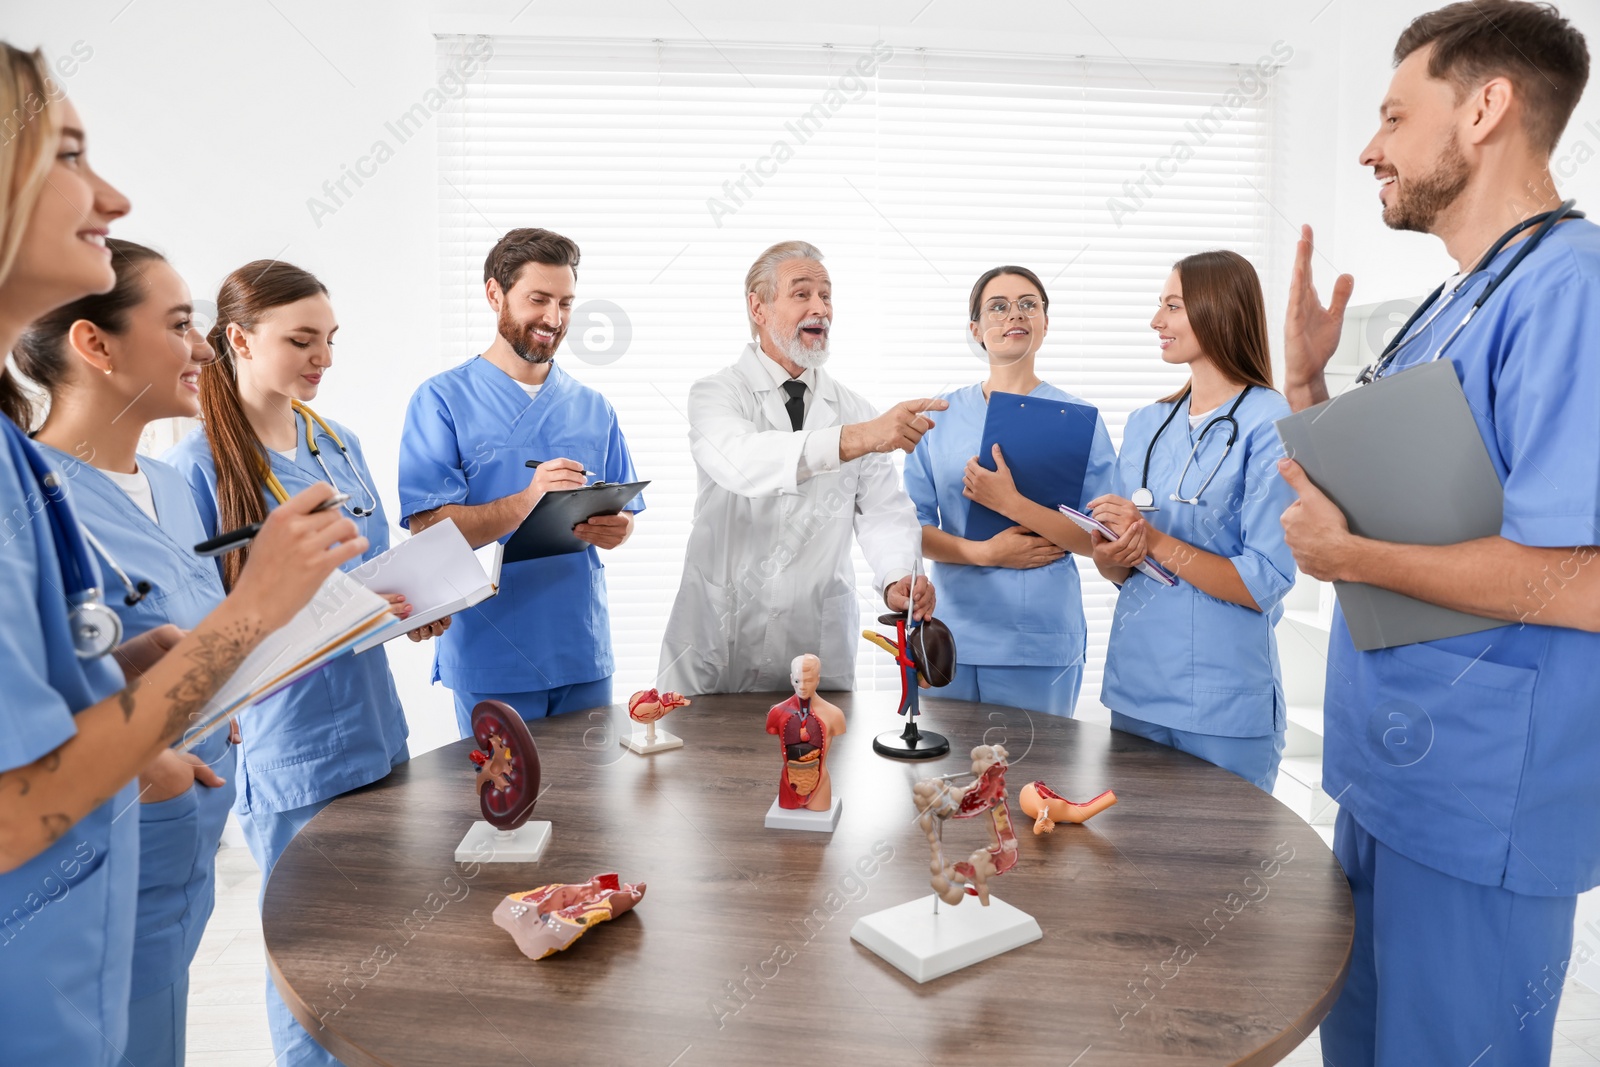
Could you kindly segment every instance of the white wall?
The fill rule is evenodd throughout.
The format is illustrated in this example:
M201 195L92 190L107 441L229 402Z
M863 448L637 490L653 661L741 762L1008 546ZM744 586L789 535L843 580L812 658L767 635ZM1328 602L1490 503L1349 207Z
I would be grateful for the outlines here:
M439 341L438 206L441 196L432 126L406 142L335 214L315 221L306 203L385 134L384 124L415 104L435 81L433 33L509 33L526 35L892 44L898 51L920 48L1189 59L1253 63L1281 39L1295 56L1273 85L1281 119L1270 199L1279 241L1264 269L1276 320L1297 224L1310 221L1320 234L1317 272L1326 287L1336 269L1356 273L1358 303L1425 292L1450 270L1437 240L1383 229L1370 175L1355 165L1387 81L1391 43L1409 18L1435 5L1417 0L1077 0L1030 0L985 11L955 0L819 0L788 16L728 0L628 0L565 8L559 17L538 0L397 0L334 4L295 0L230 5L186 0L114 0L48 5L6 0L4 35L19 46L42 45L51 56L93 50L64 83L89 125L91 160L133 199L134 212L115 232L163 248L201 297L212 293L223 274L253 257L280 257L311 269L329 283L343 327L335 365L316 406L360 431L392 520L395 506L395 464L403 405L420 379L471 353L442 351ZM403 642L390 646L419 751L454 737L447 693L427 686L429 650ZM1600 146L1600 92L1590 90L1557 157ZM1566 194L1600 205L1600 168L1590 162L1561 184ZM1600 5L1567 0L1565 6L1600 52Z

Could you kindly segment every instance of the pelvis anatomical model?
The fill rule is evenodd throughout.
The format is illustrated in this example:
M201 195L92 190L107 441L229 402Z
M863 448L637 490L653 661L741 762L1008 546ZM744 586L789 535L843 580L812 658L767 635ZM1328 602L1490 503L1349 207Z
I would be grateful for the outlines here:
M1002 745L979 745L972 750L971 773L977 780L964 787L953 786L948 777L924 779L914 784L913 794L919 813L919 824L929 839L931 884L939 898L952 905L959 904L965 894L977 896L985 907L989 902L988 880L1013 868L1019 851L1006 796L1007 752ZM990 816L990 845L972 852L966 860L946 863L941 832L947 820L972 818L985 813Z

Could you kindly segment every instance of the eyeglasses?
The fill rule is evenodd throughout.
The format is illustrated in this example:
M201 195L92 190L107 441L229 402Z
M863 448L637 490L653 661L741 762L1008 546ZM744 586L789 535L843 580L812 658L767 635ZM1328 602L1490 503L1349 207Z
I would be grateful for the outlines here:
M1033 318L1042 313L1042 304L1035 298L1022 298L1014 303L1010 301L1002 299L992 301L986 305L984 310L989 318L996 320L1002 320L1009 316L1013 306L1026 318Z

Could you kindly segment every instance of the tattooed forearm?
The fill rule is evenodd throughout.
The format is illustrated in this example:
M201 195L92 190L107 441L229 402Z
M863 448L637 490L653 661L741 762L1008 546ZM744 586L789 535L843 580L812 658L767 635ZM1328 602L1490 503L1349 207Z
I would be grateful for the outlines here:
M188 651L191 667L180 680L165 696L172 701L167 720L167 733L179 734L191 724L217 690L223 685L260 641L262 634L259 626L234 624L220 632L191 634L191 638L196 646Z
M49 753L40 759L39 764L42 769L47 772L54 772L59 768L62 758L59 748Z
M118 695L118 701L125 718L125 723L131 720L135 710L134 695L140 684L139 679L133 679Z
M71 827L73 822L67 815L59 813L41 815L40 819L46 843L51 845L56 841Z

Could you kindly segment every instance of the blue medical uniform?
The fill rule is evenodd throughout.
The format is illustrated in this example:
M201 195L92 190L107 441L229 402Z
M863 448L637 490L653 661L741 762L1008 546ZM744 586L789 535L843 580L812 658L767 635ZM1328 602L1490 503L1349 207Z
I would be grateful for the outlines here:
M1600 634L1539 624L1538 617L1475 634L1369 652L1355 651L1342 613L1335 613L1325 697L1324 789L1342 806L1334 843L1358 903L1351 979L1322 1028L1323 1050L1340 1065L1477 1062L1480 1066L1547 1062L1560 985L1542 979L1567 972L1576 894L1600 883L1600 700L1595 686ZM1586 220L1557 225L1493 294L1448 350L1504 491L1502 536L1521 545L1551 548L1600 544L1600 451L1595 448L1596 411L1600 411L1600 229ZM1429 360L1489 279L1480 273L1430 325L1425 316L1389 373ZM1562 586L1595 558L1583 551L1548 572L1539 594L1546 603L1572 593ZM1488 266L1493 274L1521 247L1514 244Z
M1078 566L1071 554L1043 568L1019 569L933 562L930 575L937 589L939 618L949 626L955 641L959 666L951 685L930 691L930 695L1024 708L1069 717L1074 713L1082 681L1087 635ZM939 416L937 432L926 435L905 461L904 482L922 525L937 527L954 536L963 537L971 504L962 494L964 469L981 448L988 405L980 383L941 394L950 407ZM1087 501L1110 491L1115 453L1103 421L1097 413L1081 499L1055 502L1083 510ZM1041 382L1028 396L1074 404L1085 402L1049 384Z
M1235 413L1240 433L1224 459L1228 424L1211 429L1190 468L1182 492L1190 497L1213 468L1218 470L1197 505L1170 500L1189 456L1207 425L1233 407L1233 398L1192 428L1188 420L1188 396L1176 402L1181 409L1158 438L1151 456L1148 486L1159 509L1144 516L1151 525L1180 540L1231 560L1260 612L1210 596L1183 579L1167 588L1135 570L1121 588L1114 613L1101 700L1113 712L1112 727L1141 735L1211 761L1270 791L1276 777L1286 726L1286 708L1274 628L1282 614L1281 601L1294 582L1296 567L1281 530L1281 514L1296 498L1275 467L1284 453L1273 423L1290 412L1280 393L1257 385L1244 396ZM1173 402L1157 402L1130 414L1115 470L1113 493L1128 499L1142 485L1144 461L1159 427L1173 410Z
M140 804L140 865L127 1060L135 1067L184 1063L188 970L214 905L215 854L234 798L235 750L224 727L202 738L192 751L227 781L217 788L197 784L170 800ZM67 477L80 520L133 582L149 581L151 591L136 605L125 604L126 591L105 560L100 560L102 576L109 579L104 600L122 619L124 641L168 622L189 631L221 603L225 595L214 562L194 555L192 545L207 538L188 486L176 469L142 455L137 461L149 482L158 520L153 522L120 487L100 471L63 451L40 445L50 462Z
M263 894L273 866L294 835L335 796L380 779L408 757L408 728L383 647L339 657L309 677L241 712L238 795L234 805L254 857L263 872ZM369 539L368 551L342 568L349 571L389 549L389 526L380 499L368 500L360 483L373 484L358 438L346 427L327 420L348 451L348 463L328 434L318 430L319 445L339 490L351 494L353 504L374 506L374 514L353 518L361 535ZM184 475L197 503L207 538L219 532L216 469L203 428L190 433L162 458ZM282 1001L268 974L267 996L269 1023L279 1064L336 1063L297 1022ZM328 479L306 446L306 416L296 413L296 455L292 462L273 451L266 454L270 467L290 496ZM262 489L268 508L277 506L273 498Z
M412 516L449 504L482 505L524 490L533 476L525 461L571 458L609 483L638 481L615 411L600 393L578 382L553 362L543 388L532 398L508 375L479 355L424 382L412 397L405 419L399 463L400 522L408 527ZM470 735L470 710L479 698L505 699L526 718L595 706L577 702L575 693L548 694L589 683L608 682L614 668L604 567L594 546L584 551L503 565L498 595L455 616L451 628L436 640L433 679L454 690L461 736ZM626 508L636 513L645 507L641 496Z
M126 1039L138 880L139 820L119 817L137 803L138 783L131 781L31 860L0 876L0 1057L9 1066L117 1065ZM65 581L45 511L43 492L26 456L34 447L8 419L0 419L0 595L6 615L0 640L0 773L33 764L75 736L74 714L120 690L125 681L112 656L82 661L75 654L64 593ZM53 509L67 521L76 521L69 507Z

